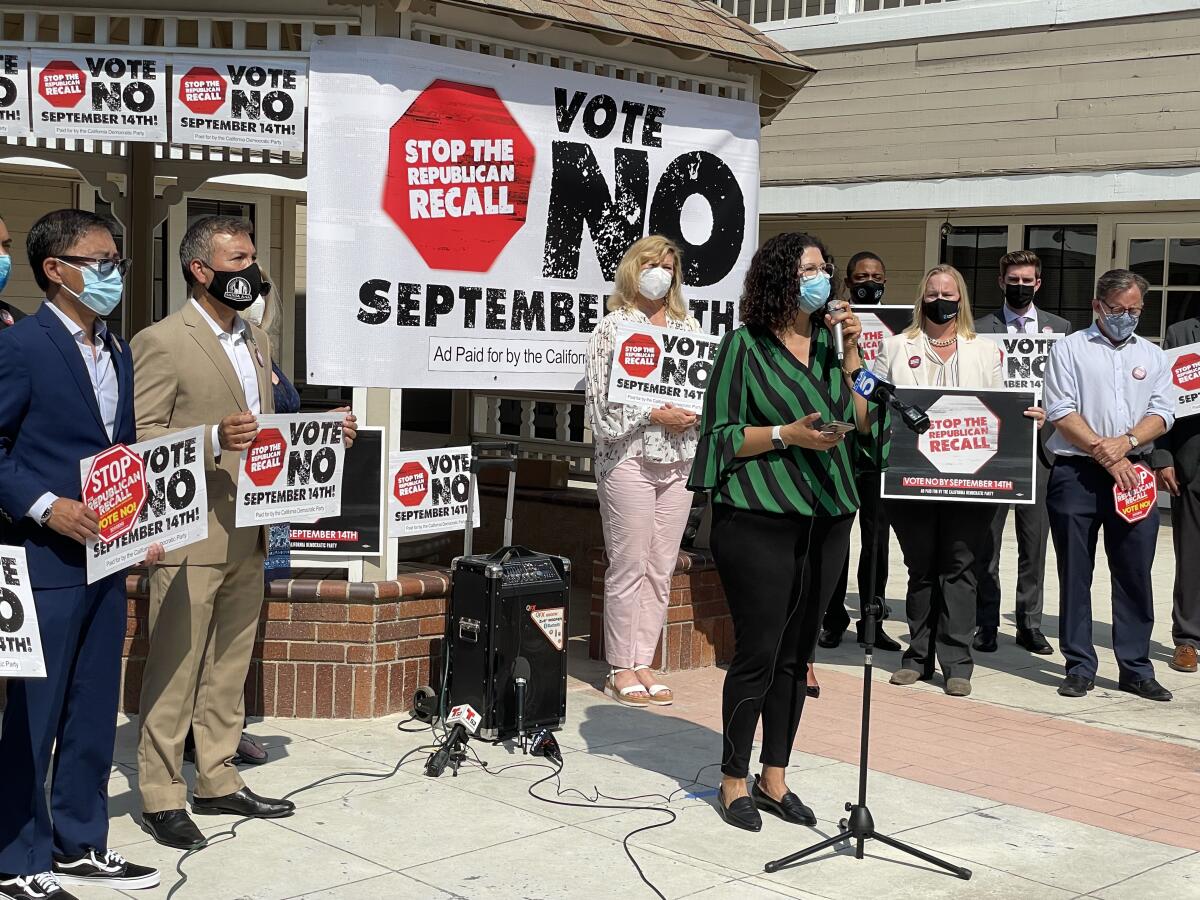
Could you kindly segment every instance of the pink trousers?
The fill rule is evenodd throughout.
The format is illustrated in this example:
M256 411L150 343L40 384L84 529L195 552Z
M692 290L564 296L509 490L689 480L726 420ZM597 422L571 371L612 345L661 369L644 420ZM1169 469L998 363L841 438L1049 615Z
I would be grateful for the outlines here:
M693 495L685 488L690 465L657 465L634 458L624 461L600 479L598 490L608 564L605 580L604 616L606 660L618 669L651 664L661 635L669 601L670 586Z

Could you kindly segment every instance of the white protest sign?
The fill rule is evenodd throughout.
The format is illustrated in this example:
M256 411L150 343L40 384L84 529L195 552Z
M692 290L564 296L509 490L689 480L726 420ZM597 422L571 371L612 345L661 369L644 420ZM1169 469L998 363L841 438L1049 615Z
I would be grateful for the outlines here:
M1190 344L1182 347L1166 350L1172 376L1171 391L1176 405L1175 414L1177 419L1200 413L1200 344Z
M258 417L259 431L252 445L242 454L238 474L236 525L242 527L281 522L304 522L340 514L345 451L342 413L302 414L290 415L262 415Z
M0 677L11 678L21 677L42 678L46 673L36 609L30 583L25 551L23 547L0 546Z
M618 325L615 332L615 345L608 388L608 402L613 403L658 407L666 403L697 413L702 411L704 392L720 340L708 335L628 322Z
M1032 390L1040 396L1050 354L1054 345L1066 335L1057 333L1016 334L991 333L978 335L994 342L1001 350L1004 386L1011 389Z
M710 334L734 328L743 279L758 244L759 114L757 104L389 38L319 38L310 55L308 333L323 336L308 348L310 381L363 386L562 390L581 387L588 339L602 317L618 263L631 244L647 234L663 234L681 243L683 292L691 313Z
M859 318L862 329L858 341L860 357L864 368L870 370L883 343L886 339L904 331L912 322L912 311L910 307L895 305L853 305L852 310Z
M33 130L37 136L52 139L77 139L157 142L167 140L167 57L135 51L97 50L33 49L31 60Z
M388 535L393 538L447 531L465 530L470 481L471 447L464 446L423 451L393 451L389 457L389 498ZM474 504L472 528L480 525L478 496Z
M31 132L30 117L29 75L30 55L28 49L0 49L0 136L7 137L11 136L20 137L26 136Z
M100 517L100 538L86 542L88 584L141 563L150 545L158 543L168 552L204 540L208 535L208 504L204 457L204 426L199 426L128 446L119 445L80 462L83 501Z
M307 63L288 60L233 57L173 57L173 99L171 139L173 143L220 145L277 150L304 150L305 118L307 106Z

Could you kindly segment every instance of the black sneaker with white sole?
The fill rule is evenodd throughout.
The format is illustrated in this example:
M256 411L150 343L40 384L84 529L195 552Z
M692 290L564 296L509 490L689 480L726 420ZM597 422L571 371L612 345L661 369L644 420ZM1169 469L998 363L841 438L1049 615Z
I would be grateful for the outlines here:
M7 900L79 900L75 896L64 890L56 876L51 872L25 876L16 876L0 874L0 898Z
M117 851L110 849L103 854L93 849L83 856L75 859L54 857L54 874L62 883L77 885L94 885L111 887L117 889L140 889L156 887L160 882L160 872L156 869L127 862Z

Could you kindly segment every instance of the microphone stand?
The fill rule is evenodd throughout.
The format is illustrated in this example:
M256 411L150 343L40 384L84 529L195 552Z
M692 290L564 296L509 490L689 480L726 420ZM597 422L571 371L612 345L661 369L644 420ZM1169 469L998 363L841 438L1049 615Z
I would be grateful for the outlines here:
M961 879L970 880L972 872L887 835L877 832L867 801L867 786L874 644L878 619L882 616L882 602L873 596L869 599L861 599L862 644L864 652L858 788L857 803L847 802L844 807L850 816L839 821L839 833L804 849L765 864L764 871L772 873L844 841L855 841L855 859L863 859L865 841L872 839L950 872ZM911 430L921 433L929 428L929 418L920 408L903 403L882 384L869 397L878 404L890 406L900 414L901 421ZM866 550L869 554L869 582L873 593L878 566L878 539ZM875 443L872 463L877 473L882 473L882 433ZM873 533L878 536L881 528L880 513L882 500L872 509Z

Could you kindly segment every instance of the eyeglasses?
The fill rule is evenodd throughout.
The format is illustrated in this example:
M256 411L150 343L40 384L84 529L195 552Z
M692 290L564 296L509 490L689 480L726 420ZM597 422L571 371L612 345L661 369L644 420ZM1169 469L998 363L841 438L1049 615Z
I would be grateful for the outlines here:
M81 256L57 256L58 260L80 266L84 266L94 269L100 277L107 278L114 270L118 271L123 279L132 265L132 260L127 258L118 259L85 257Z
M1143 311L1143 308L1126 309L1121 307L1115 307L1109 306L1105 301L1098 301L1100 305L1111 315L1119 315L1127 312L1134 320L1139 319Z
M806 280L815 277L822 272L832 278L836 270L836 266L827 263L821 266L811 265L802 265L799 270L802 279Z

